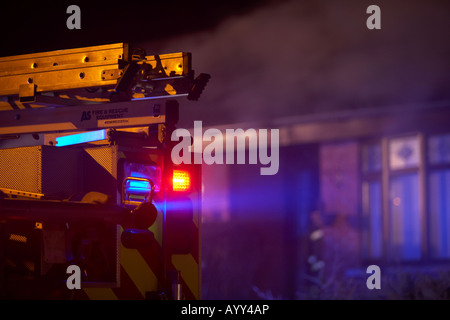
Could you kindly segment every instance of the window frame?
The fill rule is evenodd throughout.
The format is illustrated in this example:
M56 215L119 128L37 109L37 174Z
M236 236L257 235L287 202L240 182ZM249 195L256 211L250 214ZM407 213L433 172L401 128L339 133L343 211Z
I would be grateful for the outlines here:
M436 258L431 256L431 201L429 192L430 184L430 174L445 170L450 170L450 162L446 163L430 164L429 143L430 137L438 135L448 135L450 132L441 130L432 132L416 131L385 135L374 138L364 138L359 140L360 152L360 163L359 167L360 177L360 193L359 197L360 201L360 213L361 221L365 221L365 225L361 224L361 256L363 261L371 263L376 262L383 262L389 264L399 262L413 265L431 262L435 263L440 262L449 262L450 258ZM390 191L391 181L393 177L417 172L418 178L419 197L418 200L421 238L420 241L421 258L418 260L413 260L393 259L388 256L388 249L392 241L389 234L389 221L391 213L390 206ZM369 222L367 222L369 212L365 206L367 206L367 199L364 199L364 185L371 182L380 182L381 189L380 198L381 203L382 231L382 253L380 258L371 258L372 247ZM401 169L392 169L390 166L390 153L389 144L392 139L412 137L417 136L419 143L419 162L417 167ZM381 145L381 171L377 172L365 172L364 155L364 147L373 144L377 144Z

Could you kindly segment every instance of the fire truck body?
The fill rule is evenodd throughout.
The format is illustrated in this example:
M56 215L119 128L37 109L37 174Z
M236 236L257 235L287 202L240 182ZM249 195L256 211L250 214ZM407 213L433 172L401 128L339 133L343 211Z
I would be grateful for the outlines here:
M183 53L148 57L141 51L132 51L127 45L118 44L6 58L0 58L0 94L4 96L1 106L0 134L7 147L0 148L0 297L38 299L200 299L200 215L201 167L193 164L174 165L171 158L173 142L169 139L178 119L178 97L198 98L210 76L202 74L194 80L189 54ZM71 264L81 269L81 289L69 289L67 268ZM22 145L23 136L33 136L36 145Z

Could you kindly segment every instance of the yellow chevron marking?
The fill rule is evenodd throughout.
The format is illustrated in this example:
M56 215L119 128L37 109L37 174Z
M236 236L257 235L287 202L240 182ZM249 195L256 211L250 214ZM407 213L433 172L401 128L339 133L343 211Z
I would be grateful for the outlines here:
M186 255L172 255L172 262L175 268L181 272L181 276L184 280L186 284L193 293L196 299L200 299L200 290L199 281L200 283L199 274L199 267L197 263L191 253Z
M117 296L114 293L111 288L82 288L91 300L118 300Z
M121 263L123 267L138 289L141 293L144 298L145 296L145 292L149 291L153 291L157 290L158 286L158 280L154 273L150 268L144 259L137 250L131 249L127 249L122 246L121 249Z

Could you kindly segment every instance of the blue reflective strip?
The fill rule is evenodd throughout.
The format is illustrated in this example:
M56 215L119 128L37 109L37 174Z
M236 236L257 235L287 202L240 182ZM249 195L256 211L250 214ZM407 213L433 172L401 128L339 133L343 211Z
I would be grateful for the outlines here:
M96 141L102 140L106 139L107 134L105 129L101 130L99 130L70 135L58 137L54 140L56 140L56 146L60 147L65 146Z

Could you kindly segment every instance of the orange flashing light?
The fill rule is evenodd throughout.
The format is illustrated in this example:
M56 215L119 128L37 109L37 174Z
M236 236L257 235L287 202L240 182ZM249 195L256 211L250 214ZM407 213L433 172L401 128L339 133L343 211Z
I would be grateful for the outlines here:
M174 170L173 173L173 191L187 191L190 189L190 185L191 181L189 172L181 170Z

